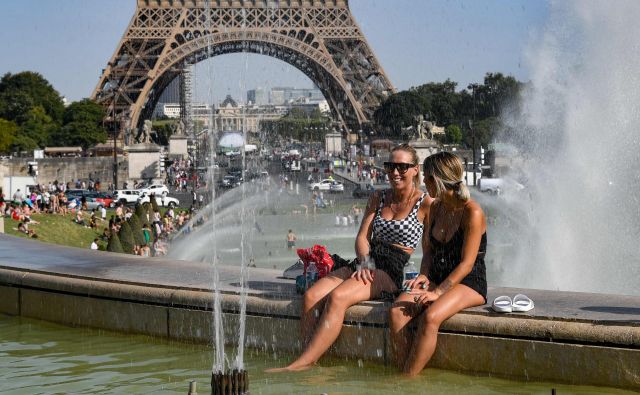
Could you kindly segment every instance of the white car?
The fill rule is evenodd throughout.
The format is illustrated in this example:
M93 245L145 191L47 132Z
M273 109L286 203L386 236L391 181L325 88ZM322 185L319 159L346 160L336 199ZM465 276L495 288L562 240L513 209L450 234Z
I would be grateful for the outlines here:
M331 189L331 185L338 182L333 179L325 179L321 181L316 183L312 183L309 185L309 189L313 191L330 191ZM344 188L342 185L342 190L344 190ZM339 183L337 183L341 185L343 184Z
M335 181L331 184L330 185L330 192L344 192L344 185L341 183L337 181Z
M157 205L161 207L169 207L173 208L179 206L179 200L175 198L166 196L160 196L156 195L155 197ZM138 199L138 203L142 204L150 202L150 195L143 195Z
M507 190L511 190L520 191L526 188L521 184L512 179L494 178L483 178L478 180L478 189L482 192L486 192L490 194L501 194Z
M135 204L142 195L142 193L138 190L116 190L114 197L114 201L125 204Z
M153 184L149 186L148 187L139 189L140 192L145 194L149 195L153 194L157 196L167 196L169 193L169 188L162 184Z

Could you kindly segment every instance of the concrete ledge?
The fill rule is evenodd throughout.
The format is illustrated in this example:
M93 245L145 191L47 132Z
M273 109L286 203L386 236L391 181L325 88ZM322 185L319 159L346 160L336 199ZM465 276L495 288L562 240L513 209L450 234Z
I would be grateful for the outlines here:
M495 314L484 306L463 311L444 323L439 336L439 345L429 366L527 380L535 380L636 389L640 389L640 297L525 290L536 302L536 310L523 314ZM113 254L97 254L80 250L55 248L55 264L47 264L35 258L31 261L12 253L0 234L0 313L19 315L75 326L87 326L125 332L140 333L192 342L211 342L213 323L213 294L202 279L211 278L206 266L191 262L131 259ZM246 345L266 352L299 351L301 346L298 334L301 299L294 291L292 282L278 279L277 272L262 269L252 272L247 299ZM389 354L387 315L389 302L373 301L352 307L347 313L342 333L331 351L334 355L387 363ZM238 268L221 267L221 301L225 323L225 337L229 343L237 342L240 291L236 286ZM513 295L524 290L491 288L489 300L499 294ZM40 243L30 243L29 252L36 251ZM52 248L45 245L43 250L49 255Z

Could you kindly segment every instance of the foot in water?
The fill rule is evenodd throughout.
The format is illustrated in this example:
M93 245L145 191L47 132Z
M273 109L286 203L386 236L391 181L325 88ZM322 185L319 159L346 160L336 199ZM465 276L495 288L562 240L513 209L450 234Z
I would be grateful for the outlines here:
M305 371L310 369L314 366L312 365L297 366L290 366L279 368L273 368L267 369L263 372L268 373L275 373L292 372L296 372Z

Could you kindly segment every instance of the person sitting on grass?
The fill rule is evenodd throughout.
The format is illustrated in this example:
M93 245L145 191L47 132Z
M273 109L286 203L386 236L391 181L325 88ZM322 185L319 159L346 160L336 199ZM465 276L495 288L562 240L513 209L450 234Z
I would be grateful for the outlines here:
M21 233L23 233L27 235L32 238L36 238L38 237L34 230L29 229L27 224L21 222L21 223L18 224L18 229L14 228L14 230L16 230Z
M85 221L83 217L83 213L80 207L77 208L76 213L74 221L75 223L83 226L87 226Z
M91 229L97 229L97 220L95 210L96 209L92 210L90 220L89 225Z
M109 228L105 227L101 236L100 237L101 240L108 243L110 236Z

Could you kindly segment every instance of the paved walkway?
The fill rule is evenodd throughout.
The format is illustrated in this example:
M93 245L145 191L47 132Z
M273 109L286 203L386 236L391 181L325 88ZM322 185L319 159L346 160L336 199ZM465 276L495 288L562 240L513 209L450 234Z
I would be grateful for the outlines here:
M95 278L117 283L142 284L192 290L212 290L213 268L205 263L173 260L161 258L147 258L64 247L0 234L0 267L31 271L54 273L70 277ZM600 324L640 326L640 296L627 296L525 289L489 287L489 302L499 295L513 295L524 292L535 301L535 309L530 312L512 314L535 318L553 320L589 322ZM298 299L293 281L280 278L282 271L252 267L249 271L249 294L276 299ZM238 292L239 268L230 266L220 266L219 271L222 291ZM493 315L488 304L468 310L480 314Z

